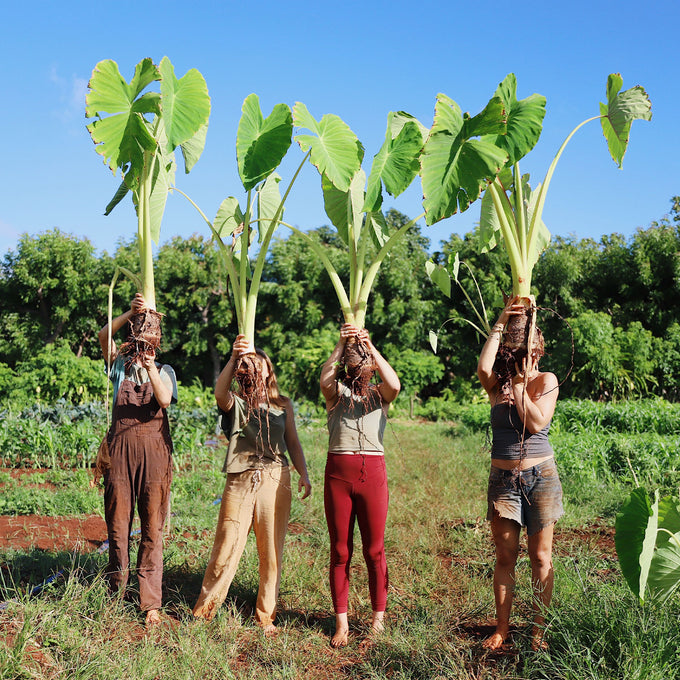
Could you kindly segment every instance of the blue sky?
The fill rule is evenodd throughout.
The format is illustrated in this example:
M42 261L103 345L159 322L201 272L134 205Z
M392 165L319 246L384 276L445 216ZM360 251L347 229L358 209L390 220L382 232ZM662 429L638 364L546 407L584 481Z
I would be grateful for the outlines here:
M265 116L276 103L303 101L315 117L334 112L350 125L366 148L366 169L384 138L387 112L405 109L430 127L436 94L443 91L473 115L482 109L508 71L517 74L519 98L539 91L548 101L543 134L535 150L521 164L536 182L542 179L561 142L579 122L599 112L608 73L621 72L625 88L643 84L653 102L653 120L633 124L630 146L621 171L611 160L597 122L577 132L559 164L548 197L543 219L553 234L596 238L615 232L628 236L668 212L670 196L680 193L680 92L671 74L677 63L677 28L680 23L680 2L668 0L644 3L576 0L569 3L393 2L229 2L145 2L14 2L3 9L0 43L3 89L0 125L4 133L0 191L0 255L15 247L21 233L35 234L53 228L90 239L98 250L113 251L118 240L131 238L137 225L129 198L105 218L102 211L119 184L97 154L85 127L84 98L91 70L100 59L115 59L127 80L142 57L170 57L179 76L193 66L204 74L212 99L212 113L205 153L190 175L177 174L177 183L212 217L225 196L244 198L236 170L235 139L242 101L250 92L258 93ZM305 229L326 223L317 171L308 165L287 204L286 219ZM207 230L179 196L169 198L160 241ZM454 232L462 234L472 229L479 217L478 203L465 213L423 230L434 246ZM419 179L404 195L384 203L414 217L422 212ZM280 172L287 183L301 156L296 146Z

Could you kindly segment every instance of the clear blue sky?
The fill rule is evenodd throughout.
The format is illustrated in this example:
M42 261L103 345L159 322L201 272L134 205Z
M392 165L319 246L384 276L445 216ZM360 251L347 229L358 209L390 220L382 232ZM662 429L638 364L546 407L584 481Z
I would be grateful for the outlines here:
M352 127L366 148L366 169L384 137L387 112L405 109L430 127L436 94L443 91L473 115L483 107L507 72L516 72L520 99L536 91L548 97L542 140L521 166L536 181L541 179L564 137L582 120L598 113L598 102L604 100L607 74L621 72L625 89L640 83L653 101L653 121L635 123L622 171L611 160L597 122L579 131L558 165L543 218L553 234L598 238L616 231L628 236L668 212L670 196L680 193L680 93L675 77L680 6L677 0L655 0L646 3L576 0L569 3L524 2L520 3L434 1L252 2L65 2L9 3L4 7L0 35L3 92L0 121L3 137L0 177L0 256L15 246L20 233L34 234L53 228L89 238L97 248L112 251L119 238L131 238L137 225L129 198L105 218L102 211L119 184L97 155L84 125L84 95L93 66L105 57L115 60L128 81L140 59L170 57L179 76L194 66L205 75L213 102L206 151L190 175L177 174L177 186L190 194L211 218L225 196L244 197L236 171L235 138L242 100L253 91L259 95L265 116L275 103L303 101L315 117L334 112ZM309 165L289 201L285 219L306 229L326 224L317 172ZM170 197L160 241L207 230L180 197ZM479 205L424 231L435 246L450 234L470 231L479 217ZM385 202L412 217L422 213L420 179L401 197ZM282 171L285 183L300 158L297 146Z

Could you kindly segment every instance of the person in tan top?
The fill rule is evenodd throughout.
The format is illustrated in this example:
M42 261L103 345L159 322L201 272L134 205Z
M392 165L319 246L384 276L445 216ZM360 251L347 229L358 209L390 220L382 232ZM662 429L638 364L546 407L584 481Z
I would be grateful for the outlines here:
M245 546L251 525L255 531L260 566L255 618L266 634L276 633L274 624L281 574L282 554L291 506L291 481L286 451L299 475L298 490L304 500L311 494L311 488L304 455L297 433L291 399L280 395L272 363L262 350L254 350L242 334L234 342L231 357L219 377L215 389L216 401L222 412L222 425L229 442L225 468L227 478L222 498L213 549L204 577L201 592L193 611L195 617L211 620L226 597ZM256 383L264 386L263 392L244 394L242 381L237 394L232 391L232 381L243 362L250 362L259 374Z

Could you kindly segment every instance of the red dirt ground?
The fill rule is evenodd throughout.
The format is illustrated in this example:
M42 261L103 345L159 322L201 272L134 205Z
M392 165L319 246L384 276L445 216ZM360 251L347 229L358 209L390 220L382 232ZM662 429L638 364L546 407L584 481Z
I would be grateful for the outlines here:
M0 549L10 548L15 550L36 549L55 551L70 551L76 549L82 552L89 552L98 548L107 537L106 525L103 518L96 515L78 518L70 517L50 517L31 515L24 516L0 516Z

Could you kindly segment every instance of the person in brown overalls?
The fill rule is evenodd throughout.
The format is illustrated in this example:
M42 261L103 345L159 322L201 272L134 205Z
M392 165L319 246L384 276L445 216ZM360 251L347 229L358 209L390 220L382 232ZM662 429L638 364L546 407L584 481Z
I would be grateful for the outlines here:
M136 505L140 516L141 536L137 559L137 569L141 610L146 613L146 625L160 623L159 610L161 606L163 562L163 530L167 515L172 474L172 446L166 408L178 398L174 370L169 366L155 362L155 350L160 338L130 339L117 355L114 341L108 350L108 323L99 331L99 339L105 356L114 357L110 377L114 386L112 423L107 436L110 462L104 473L104 502L109 545L109 563L105 573L111 593L124 592L128 580L129 558L129 539ZM142 294L136 294L129 310L111 321L111 335L115 334L136 315L144 312L146 306ZM126 346L135 348L135 354L125 356Z

